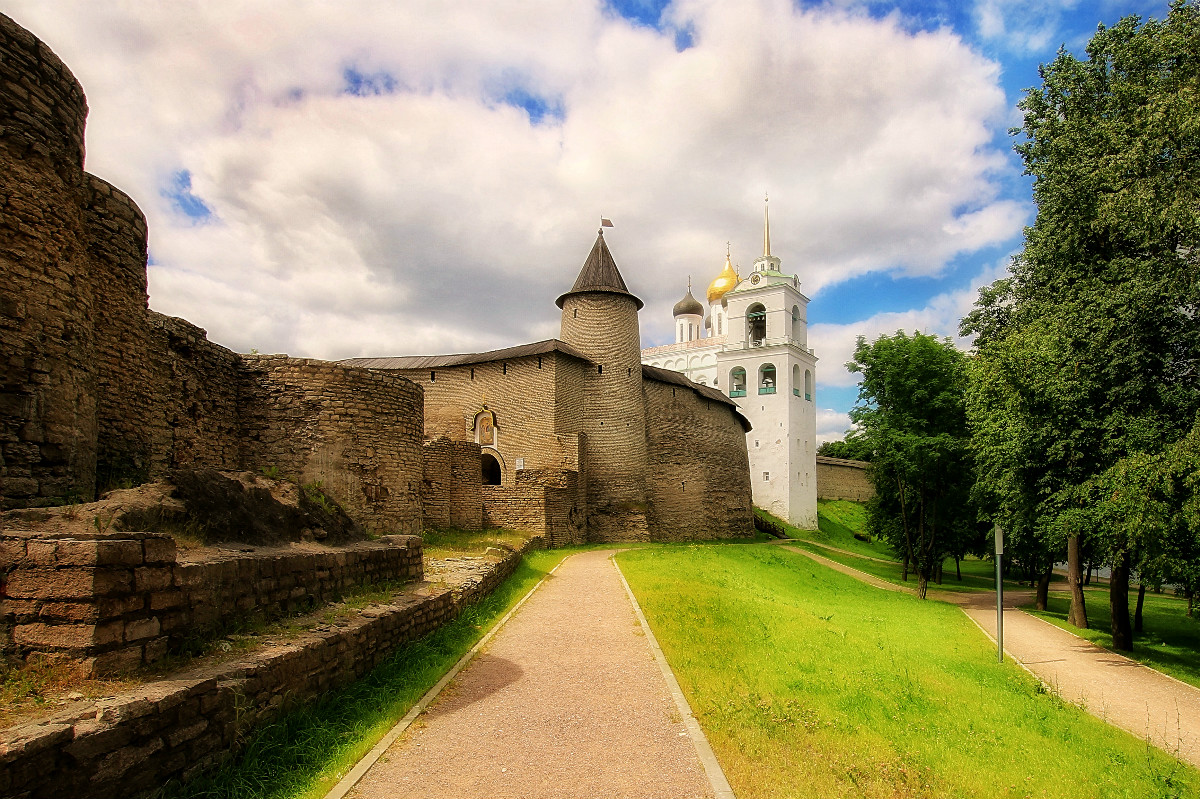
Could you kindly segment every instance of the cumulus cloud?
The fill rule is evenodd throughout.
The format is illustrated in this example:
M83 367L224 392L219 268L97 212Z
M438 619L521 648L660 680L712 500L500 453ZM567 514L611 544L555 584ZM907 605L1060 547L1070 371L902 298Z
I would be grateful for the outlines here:
M1007 112L997 64L979 55L950 30L919 31L831 6L804 10L785 0L677 0L665 8L659 30L620 19L598 2L460 3L372 1L298 5L282 0L219 0L142 4L9 0L5 11L48 43L78 76L89 98L88 169L129 191L150 218L151 306L190 319L227 347L321 357L481 350L549 337L558 330L554 298L572 283L603 213L618 224L608 240L631 289L648 303L641 320L647 345L670 339L670 310L690 272L701 287L719 271L729 239L736 259L748 264L760 250L761 194L771 192L773 249L803 278L807 292L874 270L936 276L952 258L1012 239L1026 211L1000 194L1005 155L992 141ZM844 361L847 331L814 324L813 338L824 365ZM880 321L880 331L950 312L948 307ZM195 203L180 202L181 174Z
M850 429L851 423L847 413L827 408L818 408L816 416L816 438L818 446L829 441L840 441L844 439L845 432Z
M1011 257L1006 257L987 268L974 278L968 288L939 294L923 307L899 312L879 313L858 322L843 324L814 324L809 326L809 343L821 358L818 379L818 386L848 387L858 384L858 376L844 367L852 359L858 336L871 341L884 334L892 334L901 329L910 335L915 332L949 338L961 349L969 349L972 341L958 336L959 321L970 311L978 297L979 288L993 282L1005 274Z

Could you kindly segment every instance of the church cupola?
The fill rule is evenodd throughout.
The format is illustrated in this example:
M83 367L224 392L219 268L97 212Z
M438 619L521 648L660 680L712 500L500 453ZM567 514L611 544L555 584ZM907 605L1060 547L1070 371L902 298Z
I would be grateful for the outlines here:
M728 248L727 249L727 258L721 273L710 284L707 290L707 298L710 305L720 302L724 295L735 288L740 281L739 277L732 264Z
M673 308L676 330L676 344L700 339L704 313L703 307L692 293L691 280L689 276L688 290L684 297Z

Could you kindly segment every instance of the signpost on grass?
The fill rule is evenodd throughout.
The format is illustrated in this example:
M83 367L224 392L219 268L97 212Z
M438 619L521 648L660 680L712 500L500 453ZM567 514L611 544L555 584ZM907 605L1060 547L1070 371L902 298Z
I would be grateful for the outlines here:
M995 546L996 590L997 634L998 662L1003 662L1003 595L1002 572L1003 538L1003 532L999 525L995 523L994 528Z

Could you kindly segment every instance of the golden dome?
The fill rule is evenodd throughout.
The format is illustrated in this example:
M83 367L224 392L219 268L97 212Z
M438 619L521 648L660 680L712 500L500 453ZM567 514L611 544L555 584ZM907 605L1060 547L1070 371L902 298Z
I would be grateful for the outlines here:
M715 280L711 282L707 290L707 298L710 304L719 300L727 293L737 286L740 279L733 267L728 252L723 271Z

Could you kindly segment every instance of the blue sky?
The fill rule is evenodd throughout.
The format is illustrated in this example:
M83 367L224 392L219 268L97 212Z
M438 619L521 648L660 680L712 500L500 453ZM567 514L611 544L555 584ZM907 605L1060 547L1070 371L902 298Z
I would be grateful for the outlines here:
M606 237L629 286L645 301L640 327L646 347L672 340L671 309L691 278L700 291L721 270L727 241L743 270L761 251L762 196L770 193L773 249L809 296L810 343L818 356L819 437L840 438L856 394L854 376L843 368L856 340L902 329L952 336L979 288L1002 274L1033 214L1029 184L1011 147L1018 100L1061 45L1079 54L1098 23L1165 14L1168 3L1133 0L829 0L817 2L778 0L549 0L486 4L375 0L300 5L279 0L177 0L169 4L121 4L66 0L0 0L1 10L45 41L75 73L88 96L87 169L126 190L148 215L151 307L193 321L226 347L320 358L479 351L553 337L560 321L553 301L574 279L603 214L617 225Z

